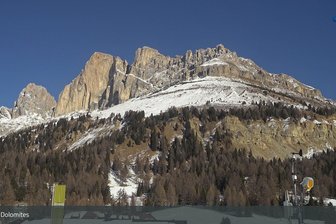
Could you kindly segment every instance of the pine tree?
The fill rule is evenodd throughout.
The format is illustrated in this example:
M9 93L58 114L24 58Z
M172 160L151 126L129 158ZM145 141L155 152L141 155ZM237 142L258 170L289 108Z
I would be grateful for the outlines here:
M124 165L120 172L120 179L124 182L128 181L127 180L127 177L129 172L128 167L125 165Z
M153 128L151 133L150 142L150 148L154 151L156 151L158 148L159 143L158 139L158 135L156 130L157 129Z
M164 206L167 205L167 199L165 190L161 182L160 181L155 184L155 185L152 197L152 201L154 205Z
M215 199L216 195L216 187L213 185L211 185L208 190L207 193L206 198L206 202L208 206L213 206L215 204L216 198Z
M1 186L1 197L0 204L3 205L13 205L16 200L15 193L9 179L7 177L2 181Z
M170 183L168 184L167 195L167 205L172 206L178 205L177 204L177 197L176 193L175 186L174 186Z

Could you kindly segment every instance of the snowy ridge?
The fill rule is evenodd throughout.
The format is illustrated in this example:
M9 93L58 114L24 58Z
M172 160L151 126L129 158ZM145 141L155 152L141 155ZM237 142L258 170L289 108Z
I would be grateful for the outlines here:
M260 94L248 85L223 77L214 77L208 76L201 79L201 78L186 82L170 87L165 90L153 94L149 94L145 96L129 100L124 103L116 105L104 111L96 111L92 112L92 116L95 117L105 118L109 117L111 113L120 113L122 116L126 111L133 110L138 111L143 109L147 117L151 114L155 115L165 111L171 107L200 106L210 103L216 105L225 105L238 106L244 104L242 103L250 104L261 100L278 102L278 100L271 97Z
M15 132L28 127L41 124L45 122L47 122L51 120L52 119L46 119L39 115L35 114L31 114L29 115L25 115L14 119L2 118L0 120L0 137L3 136L4 136L12 132Z

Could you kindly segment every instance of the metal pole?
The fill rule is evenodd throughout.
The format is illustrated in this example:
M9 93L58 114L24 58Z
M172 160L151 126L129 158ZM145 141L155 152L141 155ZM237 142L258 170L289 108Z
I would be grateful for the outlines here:
M295 156L293 153L292 162L292 178L293 182L294 194L294 206L297 206L297 190L296 183L297 177L295 167Z

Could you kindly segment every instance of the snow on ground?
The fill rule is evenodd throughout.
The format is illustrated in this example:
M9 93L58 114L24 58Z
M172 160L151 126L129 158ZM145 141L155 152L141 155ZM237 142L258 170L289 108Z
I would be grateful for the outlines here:
M110 189L111 197L112 195L115 199L118 196L118 192L123 189L128 196L132 196L133 192L135 194L137 191L137 189L139 181L134 172L132 168L129 168L129 173L127 179L126 177L126 181L122 181L114 171L111 171L109 175L109 183L108 185Z
M72 112L68 114L64 115L62 115L58 117L55 118L57 121L62 118L64 118L68 120L71 120L72 118L75 119L79 118L80 116L85 115L89 112L84 110L80 110L78 111Z
M313 123L317 125L320 125L322 123L320 121L314 120Z
M324 204L327 206L328 206L330 202L332 204L332 206L336 206L336 199L325 198L324 200Z
M148 82L148 81L145 80L133 74L128 74L128 76L131 76L149 85L153 87L153 84Z
M0 118L0 137L5 136L10 133L14 132L30 127L42 124L46 124L52 121L56 122L56 123L62 118L68 119L69 120L72 118L77 119L79 116L84 115L88 112L87 111L81 110L82 111L78 111L74 112L54 118L52 117L42 117L41 115L35 114L25 115L15 118L11 119L5 118Z
M254 93L253 91L247 91L252 88L247 85L241 83L224 77L213 77L209 76L201 79L197 79L170 87L168 89L141 97L129 100L124 103L116 105L104 111L96 111L92 112L92 117L98 117L105 118L109 117L111 113L119 113L122 115L127 111L132 110L136 111L143 110L145 111L146 116L158 114L166 110L171 107L199 106L204 105L208 102L217 105L242 105L243 101L250 105L253 100L256 102L262 100L271 100L276 101L276 100L258 93Z
M155 160L159 160L159 157L163 154L161 152L157 151L156 151L154 155L149 159L149 162L152 164Z
M307 121L307 119L303 117L300 119L300 123L303 123Z
M86 144L90 144L94 140L100 135L102 131L107 130L104 128L99 128L97 129L89 130L87 133L82 136L79 140L74 143L69 147L68 151L71 151L76 149Z
M129 166L128 169L128 175L126 179L126 181L121 180L119 176L113 171L110 172L109 177L109 184L111 196L113 195L114 198L116 198L120 190L124 190L125 192L128 196L132 196L132 194L136 194L138 186L138 185L142 180L138 177L137 176L131 166ZM154 160L158 159L162 153L160 152L156 152L155 154L151 156L149 160L151 164L155 161ZM134 157L131 163L133 167L135 164L136 157ZM144 155L144 153L141 153L137 156L141 156L140 157Z
M285 131L289 129L291 122L291 118L289 117L283 120L283 130Z
M311 90L315 90L315 88L306 84L302 83L302 84Z
M270 117L268 120L268 125L269 127L273 127L273 129L276 125L276 120L274 118Z
M201 66L204 67L216 65L227 65L229 64L223 61L218 58L214 58L210 60L203 63Z
M110 218L115 218L108 221L104 219L104 208L100 212L98 208L96 212L89 212L95 214L98 218L85 218L83 214L86 214L85 210L68 213L66 212L63 220L62 221L67 224L77 223L90 224L102 223L123 224L129 224L133 223L144 224L166 224L177 223L200 224L208 223L211 224L221 224L224 218L228 218L232 224L261 224L265 223L276 224L286 224L290 223L297 224L298 222L297 218L293 218L289 221L285 216L277 217L265 216L253 213L252 217L246 217L237 215L237 211L225 211L225 209L206 207L196 206L182 206L178 207L164 207L155 209L153 208L145 209L142 213L149 217L153 216L155 220L137 220L140 210L136 213L132 213L129 209L125 208L125 215L120 215L112 214ZM53 223L49 218L34 218L33 216L31 220L25 220L22 224L28 224L32 223L36 224ZM306 224L322 224L326 222L320 220L312 220L304 218L307 214L303 213L303 222ZM281 213L285 209L276 207L270 210L277 214ZM134 219L129 219L131 214ZM77 217L81 218L83 219L78 219ZM241 211L243 211L242 207Z
M210 223L217 224L222 223L223 218L229 218L231 224L259 224L263 223L278 224L288 224L289 220L284 217L278 218L253 214L252 217L246 217L242 216L240 217L231 212L222 212L217 207L217 210L209 208L204 207L190 206L184 206L182 207L176 207L164 209L152 212L153 216L158 219L169 220L187 220L187 223L198 224ZM304 219L304 223L309 224L320 224L324 223L324 221ZM277 213L282 210L275 207L274 211ZM297 220L293 219L292 222L294 224L298 223Z
M48 119L43 118L40 116L36 114L32 114L28 116L28 115L21 116L17 118L11 119L5 118L1 118L0 121L0 137L12 132L18 131L25 128L43 123L44 122L48 121Z
M303 158L311 159L313 156L314 155L316 155L321 153L325 150L318 150L314 149L310 148L312 149L308 149L307 153L303 154Z

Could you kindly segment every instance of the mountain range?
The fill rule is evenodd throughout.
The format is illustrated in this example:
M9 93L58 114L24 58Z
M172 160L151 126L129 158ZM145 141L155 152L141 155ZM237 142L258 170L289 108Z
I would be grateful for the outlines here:
M334 101L325 98L319 90L304 84L286 74L273 74L266 71L249 59L242 58L222 45L201 50L188 51L182 56L171 57L163 55L156 50L148 47L137 49L132 65L118 57L98 52L93 54L77 77L62 90L57 101L44 87L31 83L22 90L12 108L0 107L0 162L0 178L4 180L0 188L0 203L9 205L19 202L37 205L50 203L50 187L55 181L67 184L67 205L104 205L109 204L126 205L129 196L137 195L143 203L151 205L201 204L246 205L261 205L282 204L284 192L290 185L290 157L293 152L303 151L305 168L303 172L307 175L314 174L317 182L323 181L323 185L316 187L316 195L325 198L336 198L332 174L336 144L336 105ZM258 195L248 190L255 187Z
M0 114L1 124L0 135L53 118L81 111L102 111L108 109L123 113L127 110L144 110L156 114L173 106L181 107L186 106L201 106L207 104L218 106L238 106L243 105L247 106L254 102L264 101L279 102L301 108L305 108L309 105L317 107L335 107L335 102L324 97L319 90L304 84L285 74L273 74L266 71L257 65L251 60L240 57L220 44L214 48L200 49L193 52L189 50L182 56L171 57L163 55L156 50L148 47L139 48L136 52L134 62L131 64L117 56L96 52L91 56L78 76L69 84L61 92L57 101L48 92L44 87L31 83L22 90L13 108L0 107ZM158 105L158 101L164 101Z

